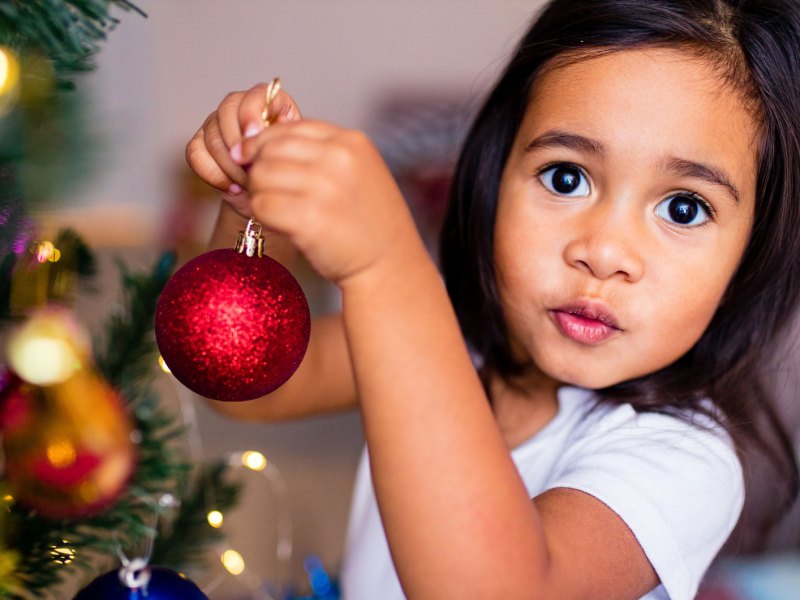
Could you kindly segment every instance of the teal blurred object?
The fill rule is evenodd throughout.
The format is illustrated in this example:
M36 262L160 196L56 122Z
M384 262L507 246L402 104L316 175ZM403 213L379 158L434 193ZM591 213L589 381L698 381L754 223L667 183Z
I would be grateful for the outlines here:
M729 559L722 562L715 568L711 583L713 594L709 590L697 598L734 598L738 600L800 600L800 554L794 553L769 555L748 559Z

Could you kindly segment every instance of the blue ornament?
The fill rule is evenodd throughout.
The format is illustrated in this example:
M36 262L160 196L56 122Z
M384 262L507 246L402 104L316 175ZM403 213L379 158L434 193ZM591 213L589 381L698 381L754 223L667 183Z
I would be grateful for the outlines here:
M107 573L99 577L84 588L75 596L74 600L209 600L207 596L190 580L167 568L146 566L132 575L125 567Z

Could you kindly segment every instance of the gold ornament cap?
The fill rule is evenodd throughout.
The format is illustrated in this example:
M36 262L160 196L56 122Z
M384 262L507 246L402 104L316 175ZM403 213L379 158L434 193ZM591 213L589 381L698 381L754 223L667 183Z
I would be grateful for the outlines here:
M262 234L262 225L252 217L248 222L246 229L240 232L236 244L234 248L236 252L244 254L250 257L256 256L260 258L264 253L264 238Z

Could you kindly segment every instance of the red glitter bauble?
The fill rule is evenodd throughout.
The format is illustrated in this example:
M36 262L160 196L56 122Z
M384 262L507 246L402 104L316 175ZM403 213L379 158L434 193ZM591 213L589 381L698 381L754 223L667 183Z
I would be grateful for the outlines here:
M174 376L189 389L207 398L229 401L249 400L265 395L283 384L297 369L306 351L310 333L310 315L306 298L298 282L281 264L268 257L249 257L232 249L223 249L203 254L190 261L175 273L164 288L158 303L155 320L156 338L162 357Z

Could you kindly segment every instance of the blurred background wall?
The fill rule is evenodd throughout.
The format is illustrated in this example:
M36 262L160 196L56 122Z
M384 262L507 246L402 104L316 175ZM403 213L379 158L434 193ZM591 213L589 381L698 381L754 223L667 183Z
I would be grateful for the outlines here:
M367 128L379 104L392 94L446 92L476 98L486 89L528 21L539 1L502 0L489 3L481 0L381 0L143 0L136 3L150 15L146 20L126 13L98 57L98 70L79 83L90 99L92 128L102 146L97 172L68 198L71 218L59 208L58 219L75 221L91 242L109 245L150 245L161 241L163 215L178 190L184 145L228 91L242 89L280 75L285 87L297 100L306 116L329 120L345 126ZM105 216L119 223L123 214L125 227L101 225Z

